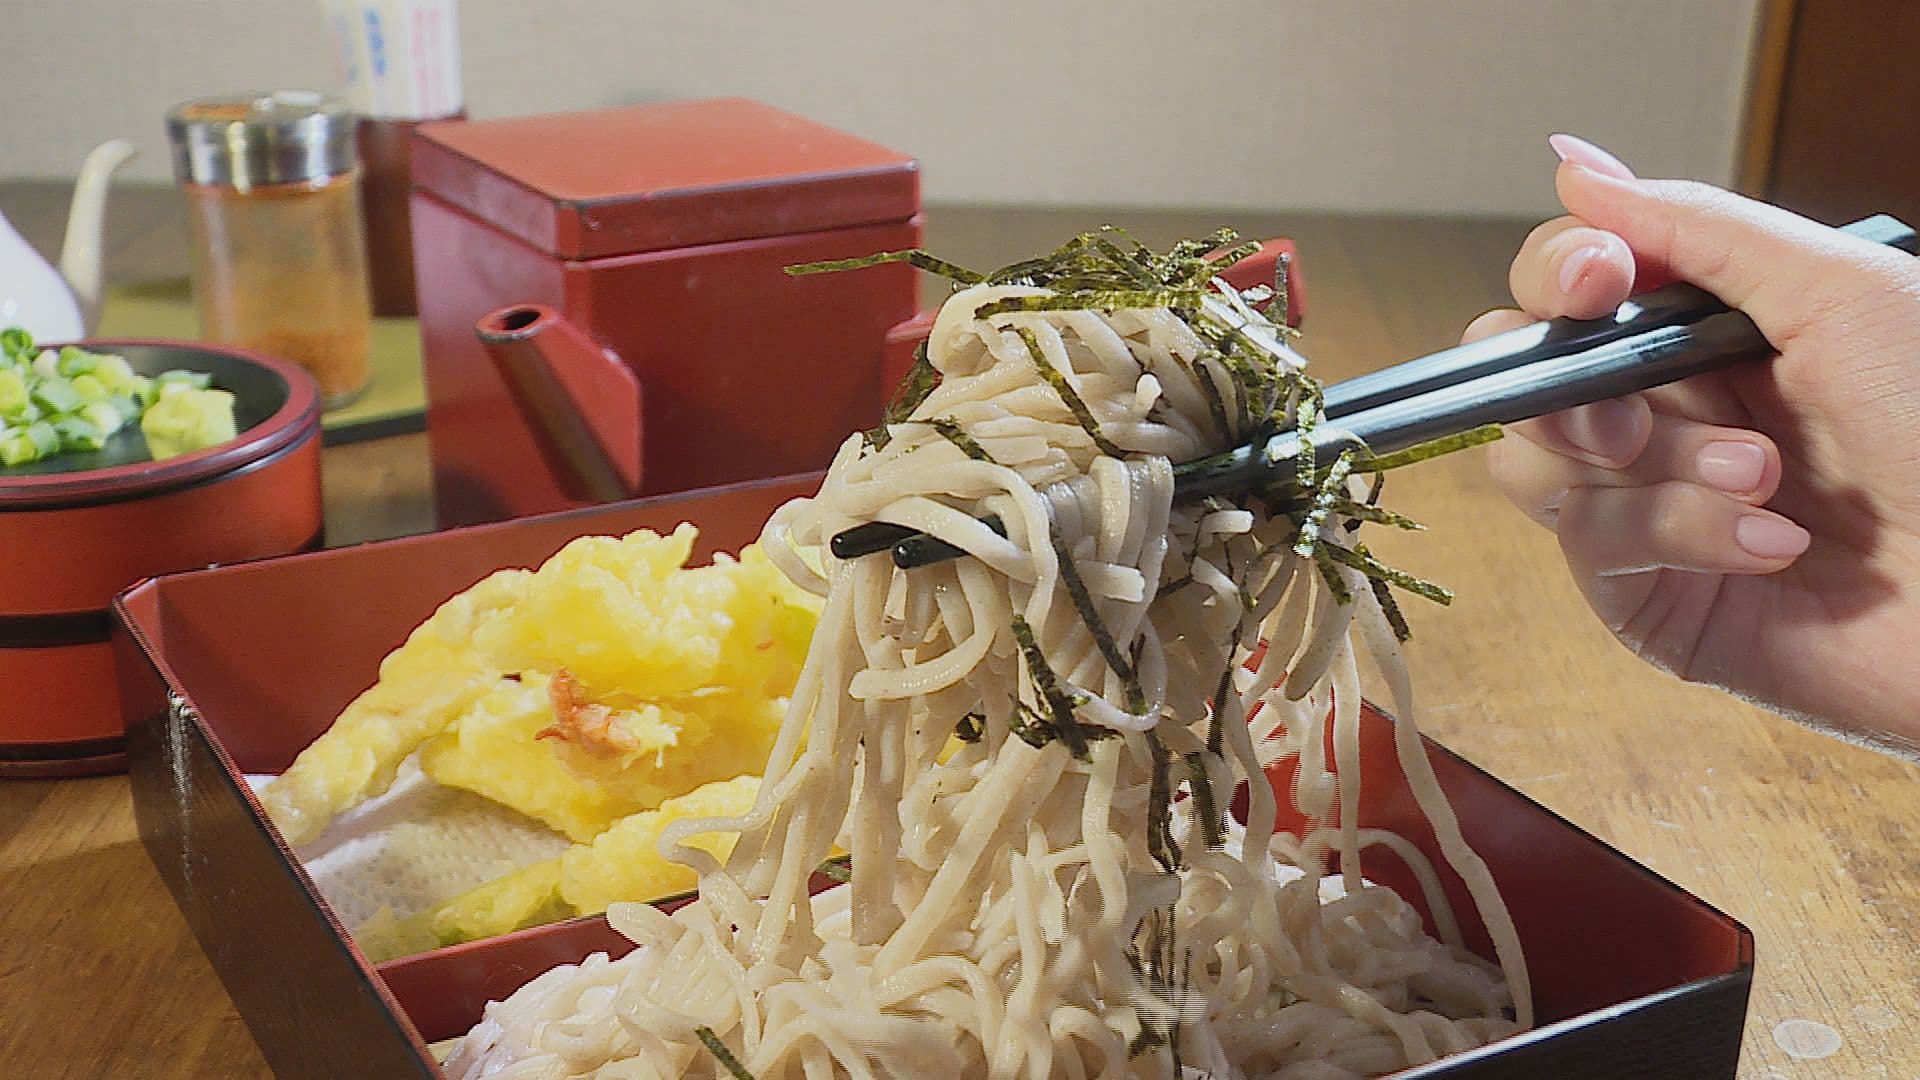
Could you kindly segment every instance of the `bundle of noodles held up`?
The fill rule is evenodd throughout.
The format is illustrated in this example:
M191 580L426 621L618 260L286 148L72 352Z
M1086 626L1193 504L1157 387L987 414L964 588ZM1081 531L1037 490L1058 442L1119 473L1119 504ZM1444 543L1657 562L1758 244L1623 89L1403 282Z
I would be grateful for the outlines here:
M671 827L662 847L715 830L740 833L727 863L681 848L700 875L700 899L674 913L616 904L609 916L638 949L549 972L488 1012L448 1064L453 1077L1349 1077L1381 1074L1481 1044L1531 1022L1519 945L1484 864L1466 848L1412 729L1388 583L1419 585L1371 560L1351 526L1402 520L1372 505L1363 478L1393 461L1348 457L1237 498L1175 504L1174 466L1316 417L1317 390L1282 343L1286 330L1213 275L1242 250L1206 260L1218 237L1156 255L1106 232L986 279L945 266L965 286L941 308L921 368L883 430L848 439L815 497L785 505L766 526L762 547L796 582L826 598L823 613L751 813ZM1469 955L1440 896L1435 941L1403 898L1358 878L1359 848L1396 839L1356 828L1359 685L1355 629L1399 696L1403 764L1454 868L1466 882L1497 947L1499 967ZM824 550L829 536L872 520L917 527L965 550L965 558L899 571L884 554L840 561ZM1276 832L1276 799L1262 766L1291 755L1301 766L1290 800L1314 825L1302 834ZM811 898L807 883L838 842L852 854L850 882ZM1253 777L1244 827L1224 812L1232 792Z

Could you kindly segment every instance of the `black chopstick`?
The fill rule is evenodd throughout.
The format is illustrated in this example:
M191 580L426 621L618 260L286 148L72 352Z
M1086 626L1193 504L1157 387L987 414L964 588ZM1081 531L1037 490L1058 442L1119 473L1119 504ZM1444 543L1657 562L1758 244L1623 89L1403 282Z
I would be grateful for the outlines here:
M1325 388L1323 405L1328 416L1339 416L1544 359L1573 354L1664 327L1690 324L1728 308L1715 296L1693 285L1674 283L1633 297L1609 316L1588 320L1556 319L1533 324L1382 369ZM1920 253L1914 229L1890 215L1880 214L1850 223L1840 230L1851 235L1912 253Z
M1321 467L1348 450L1383 454L1488 424L1507 423L1676 381L1715 368L1771 355L1771 346L1748 318L1694 285L1675 283L1633 298L1608 317L1591 320L1556 319L1527 326L1326 387L1323 396L1324 418L1308 440ZM1175 499L1181 501L1268 486L1274 469L1302 452L1302 436L1289 430L1257 446L1246 446L1176 468ZM874 521L848 529L830 539L830 550L843 560L891 548L894 563L904 569L927 565L964 554L959 548L904 526ZM1843 232L1919 254L1915 230L1889 215L1876 215L1844 226ZM995 517L989 525L1005 536L1004 525Z

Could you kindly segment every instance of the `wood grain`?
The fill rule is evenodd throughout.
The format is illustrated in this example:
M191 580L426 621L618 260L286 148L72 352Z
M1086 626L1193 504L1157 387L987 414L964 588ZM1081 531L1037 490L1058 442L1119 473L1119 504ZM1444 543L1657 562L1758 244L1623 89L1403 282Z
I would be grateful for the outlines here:
M1389 561L1456 589L1453 607L1409 606L1421 723L1444 743L1753 928L1760 955L1741 1075L1748 1080L1849 1077L1913 1080L1920 1057L1920 855L1920 768L1812 733L1707 689L1686 686L1641 664L1607 636L1581 604L1550 537L1528 524L1494 492L1475 453L1426 464L1388 485L1387 502L1432 526L1426 534L1379 537L1374 545ZM0 784L0 1057L7 1077L247 1077L264 1073L260 1056L137 843L124 778ZM1289 234L1299 241L1308 294L1306 349L1324 378L1344 377L1451 343L1471 316L1504 300L1506 263L1529 222L1298 217L1231 220L1248 235ZM328 449L325 462L329 541L336 544L429 528L430 480L424 435ZM962 263L988 267L1048 246L1105 217L1091 212L937 209L929 213L929 244ZM1839 1050L1821 1060L1796 1060L1774 1038L1776 1026L1796 1019L1828 1025L1840 1036ZM1193 215L1129 214L1111 218L1156 243L1221 223Z

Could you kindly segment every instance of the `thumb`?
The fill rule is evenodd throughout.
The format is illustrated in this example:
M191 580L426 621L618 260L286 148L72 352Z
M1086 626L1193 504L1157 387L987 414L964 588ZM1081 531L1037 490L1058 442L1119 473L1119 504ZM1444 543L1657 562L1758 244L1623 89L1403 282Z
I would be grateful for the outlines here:
M1698 285L1750 316L1776 347L1780 348L1823 310L1830 310L1836 283L1858 281L1862 265L1898 254L1777 207L1761 203L1703 183L1677 180L1648 180L1604 174L1573 162L1560 166L1555 183L1561 201L1572 214L1621 237L1634 252L1639 279L1679 279Z

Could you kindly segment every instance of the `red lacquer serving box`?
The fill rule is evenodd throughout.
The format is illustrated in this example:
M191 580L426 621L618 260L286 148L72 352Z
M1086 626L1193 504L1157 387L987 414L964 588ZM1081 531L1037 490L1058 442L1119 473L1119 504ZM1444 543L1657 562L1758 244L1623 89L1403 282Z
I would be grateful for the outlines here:
M280 771L374 676L379 660L444 600L500 566L535 566L574 536L697 522L704 552L750 542L773 507L818 481L799 476L154 579L120 596L115 646L127 714L136 810L141 838L279 1077L439 1077L428 1043L461 1034L484 1006L552 965L625 945L600 918L582 919L438 951L375 968L367 963L252 796L244 774ZM1433 763L1466 832L1504 890L1530 960L1541 1027L1487 1047L1399 1074L1451 1080L1697 1080L1734 1077L1754 955L1745 928L1442 748L1428 744ZM1392 721L1373 711L1364 720L1362 825L1399 831L1438 862L1431 832L1417 810L1392 749ZM1380 847L1369 849L1363 873L1418 897L1406 868ZM1441 870L1457 911L1472 912L1459 882ZM1472 945L1487 952L1484 930L1464 916Z
M792 265L920 246L920 179L910 156L750 100L718 99L650 104L568 114L425 124L413 136L411 212L438 522L450 526L822 468L848 432L873 426L899 375L883 371L886 334L917 311L914 271L903 265L800 278L783 272Z

